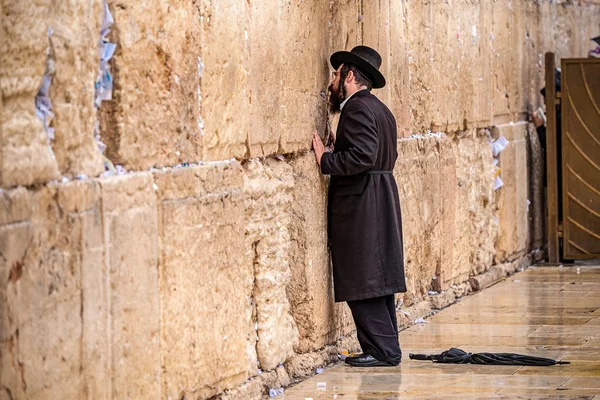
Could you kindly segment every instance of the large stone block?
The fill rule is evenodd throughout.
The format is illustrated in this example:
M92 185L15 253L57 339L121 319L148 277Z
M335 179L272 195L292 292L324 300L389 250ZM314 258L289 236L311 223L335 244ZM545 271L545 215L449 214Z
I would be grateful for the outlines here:
M7 187L43 183L58 177L61 173L72 176L81 174L96 175L103 171L102 160L94 139L94 86L99 64L98 56L99 30L102 8L99 0L86 3L80 2L62 3L52 7L40 2L10 2L4 5L5 13L3 20L5 38L2 42L2 56L0 77L3 105L0 117L3 132L1 146L4 153L0 175L0 186ZM51 142L42 122L36 117L34 99L41 85L44 72L53 77L49 92L54 116L48 125L54 129L55 139ZM46 33L50 28L53 32L51 36Z
M201 60L204 65L204 71L200 80L200 113L204 126L202 160L218 160L244 157L247 153L246 143L250 121L250 84L248 67L249 49L247 36L248 10L247 1L239 0L226 0L224 1L204 2L200 4L201 13L200 52ZM273 85L270 79L262 85ZM266 64L273 63L273 59L265 60ZM260 86L251 89L261 90ZM265 40L263 35L258 40Z
M407 47L409 33L405 13L405 2L390 2L389 19L389 46L390 56L388 62L384 65L387 84L391 93L391 101L388 105L396 119L398 131L398 137L406 137L410 135L411 131L410 96L409 81L409 62L410 58Z
M446 137L439 141L440 184L441 210L441 232L440 236L441 244L441 261L438 266L433 284L433 289L439 292L446 291L449 287L449 283L450 279L455 277L454 250L454 245L456 238L458 228L456 222L456 214L458 185L456 159L454 154L452 141Z
M61 174L73 177L79 175L97 176L104 171L101 154L94 138L94 125L97 118L96 111L94 107L95 85L99 67L98 53L100 38L100 26L103 15L103 4L101 0L83 1L59 2L49 8L48 25L54 32L51 38L55 53L54 78L49 91L55 117L52 122L55 132L55 139L52 145Z
M404 5L406 20L409 34L407 40L409 68L409 78L408 85L410 89L412 125L413 131L422 132L431 129L446 131L453 131L473 126L485 126L489 124L491 79L489 49L491 19L490 21L488 6L455 1L445 2L413 2Z
M127 169L146 169L152 166L161 166L200 160L203 140L199 106L200 82L200 44L202 39L199 7L190 2L178 1L152 0L148 2L136 2L123 6L115 1L107 2L115 20L109 39L118 46L111 66L114 78L113 101L103 102L101 109L101 139L107 146L106 154L113 162L125 165ZM234 91L239 77L234 78L220 85L223 92ZM208 63L202 83L213 75L215 66ZM213 24L224 25L224 15L215 13ZM221 46L212 45L213 52L228 51ZM226 127L226 122L215 118L210 122ZM224 43L229 43L228 37L214 33ZM229 16L231 26L237 26L233 20L235 12ZM207 46L210 38L207 34Z
M452 136L454 143L453 148L456 165L457 190L456 194L455 223L455 233L453 255L453 266L450 274L446 275L444 280L448 284L462 283L468 279L469 275L481 273L493 263L494 247L498 227L495 217L494 192L493 194L494 171L492 154L488 141L488 133L484 130L469 130Z
M266 158L265 163L255 160L248 161L244 178L245 208L245 236L246 251L254 266L254 286L252 295L255 306L257 337L256 349L261 369L269 370L286 361L293 353L293 347L298 338L298 331L290 311L290 305L286 295L286 290L291 281L290 260L290 207L293 200L292 190L294 183L291 167L284 162Z
M398 142L399 157L394 172L398 184L402 214L405 270L408 293L404 295L405 304L409 305L426 296L431 287L433 279L442 263L441 256L442 210L441 181L438 144L441 139L435 136L405 139Z
M161 398L160 318L158 272L158 232L156 195L152 187L153 182L151 173L138 173L100 180L102 195L102 216L104 232L108 307L109 307L110 369L109 373L112 378L110 390L114 397L123 398Z
M505 136L510 142L506 149L500 153L498 165L501 169L500 176L505 185L496 191L496 200L498 209L499 231L498 240L496 244L496 263L512 260L524 255L528 247L529 209L529 187L527 165L527 122L511 124L494 127L491 134L495 138Z
M178 398L191 396L205 398L244 382L248 378L249 365L256 372L256 354L251 361L246 357L252 306L252 286L254 278L252 260L247 256L244 244L244 208L242 195L243 171L238 162L178 169L154 173L160 202L161 248L161 322L163 378L163 398ZM252 331L253 346L255 341Z
M313 155L309 153L300 156L292 161L294 184L293 193L294 199L291 205L290 237L291 241L290 252L291 281L287 289L287 295L291 305L293 317L298 328L300 338L294 350L298 353L304 353L322 348L354 329L350 312L345 303L335 304L334 298L332 270L327 244L327 179L320 174Z
M326 132L327 119L326 121L327 106L324 95L327 91L330 75L328 34L332 31L328 26L328 7L336 7L329 2L318 0L294 1L282 0L281 5L280 37L281 49L281 76L282 81L281 104L281 130L278 136L279 144L279 152L286 154L311 148L311 135L313 131Z
M47 49L49 45L46 31L49 27L47 23L48 5L45 1L25 2L14 0L2 3L2 27L0 35L0 147L2 154L0 158L0 186L5 188L21 185L29 185L46 182L60 176L59 169L41 120L36 117L34 99L42 83L42 79L46 69Z
M96 355L90 357L85 345L88 335L84 325L89 323L92 328L95 323L106 324L106 320L87 313L89 306L82 290L87 272L102 269L101 259L92 260L82 256L101 239L98 187L91 181L46 186L33 192L17 189L2 197L3 208L14 214L8 216L6 225L0 227L0 251L3 261L0 273L4 276L0 290L2 301L1 315L3 356L2 384L17 398L78 398L82 390L100 399L98 388L107 377L87 372L102 365ZM18 207L10 206L15 200L27 204L32 213L27 215ZM92 217L92 225L85 222Z
M521 68L525 61L524 50L524 44L526 40L525 23L525 9L523 0L506 2L495 2L492 6L493 19L492 34L494 38L492 51L494 52L492 65L495 81L493 87L493 124L501 124L519 120L521 117L520 113L527 110L523 106L524 100L523 96L524 84L523 75L528 68Z

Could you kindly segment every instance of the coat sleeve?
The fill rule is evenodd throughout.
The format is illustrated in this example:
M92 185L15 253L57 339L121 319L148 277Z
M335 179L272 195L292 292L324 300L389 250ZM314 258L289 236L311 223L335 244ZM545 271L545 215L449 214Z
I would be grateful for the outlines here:
M343 134L348 145L346 150L332 153L324 153L321 160L321 170L323 174L333 174L341 176L355 175L372 168L377 159L378 147L378 136L375 117L371 110L360 102L355 101L348 104L345 113L343 129Z

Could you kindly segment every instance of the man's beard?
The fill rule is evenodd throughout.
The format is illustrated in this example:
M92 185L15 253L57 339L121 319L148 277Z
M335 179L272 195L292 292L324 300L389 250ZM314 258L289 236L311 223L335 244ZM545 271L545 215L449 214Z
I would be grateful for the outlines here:
M329 93L329 109L332 114L335 114L341 112L340 108L341 104L346 98L346 91L342 81L340 85L337 92L331 83L328 89Z

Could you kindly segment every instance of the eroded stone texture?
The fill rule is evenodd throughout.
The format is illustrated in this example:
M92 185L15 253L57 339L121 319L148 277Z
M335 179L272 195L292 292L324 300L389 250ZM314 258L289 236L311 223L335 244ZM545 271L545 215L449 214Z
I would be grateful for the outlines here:
M293 201L291 205L292 216L290 226L290 264L292 275L287 291L295 321L298 328L300 339L295 349L298 354L319 349L354 330L350 312L345 303L339 304L334 303L333 280L329 253L327 247L327 179L321 175L314 158L313 154L306 154L296 158L291 164L294 178Z
M102 270L102 259L89 259L86 254L96 246L95 239L101 238L101 226L99 217L98 188L92 181L71 183L64 185L50 185L34 191L18 189L2 196L2 208L8 211L0 228L1 280L0 297L2 301L1 313L2 375L3 392L9 391L16 398L46 399L55 397L57 393L63 398L79 398L79 393L84 390L99 397L102 391L96 390L103 380L102 357L90 357L90 351L101 350L105 354L106 348L96 348L93 335L84 327L87 323L92 330L96 323L107 323L102 318L102 313L92 309L81 289L88 281L88 271ZM91 370L100 373L92 375Z
M499 263L522 256L526 253L528 244L529 212L529 202L527 154L527 123L510 124L494 127L491 134L495 139L503 135L510 142L504 151L500 152L498 165L501 169L500 176L505 185L495 192L498 210L499 230L498 240L495 245L495 254L496 262Z
M498 225L495 213L493 186L494 178L494 170L492 154L488 141L488 133L484 130L477 131L470 130L453 135L454 144L453 148L456 167L457 186L456 191L455 232L452 267L446 269L445 281L449 284L460 283L468 279L469 275L481 273L492 264L494 252L494 245L498 232Z
M245 240L246 250L254 266L254 285L252 296L256 309L256 326L258 338L256 345L258 360L262 369L270 370L288 359L293 353L293 347L298 338L298 331L290 311L290 305L286 296L286 289L291 280L290 261L290 207L293 200L292 189L294 185L294 179L290 165L272 158L264 161L252 160L245 165L244 185L245 203Z
M152 187L152 175L148 173L138 173L100 180L102 195L102 212L105 246L105 260L107 267L107 277L109 312L110 364L111 387L112 396L120 398L161 398L160 318L158 272L158 236L156 195Z
M100 152L94 138L94 124L96 120L96 111L94 107L95 85L99 67L98 49L100 38L100 25L103 15L102 0L58 2L49 8L48 27L53 29L52 42L55 53L55 71L50 93L55 117L52 122L55 132L55 140L52 146L62 175L74 177L80 175L96 176L103 172L104 168Z
M199 10L192 2L159 0L122 5L115 1L108 2L115 21L109 39L118 46L111 66L114 78L113 101L103 102L101 109L101 138L107 145L107 156L116 164L122 164L133 170L146 169L151 166L174 165L181 162L189 162L201 159L202 133L199 127L199 76L200 36ZM230 87L235 91L236 77L220 88ZM228 123L214 119L210 121L224 126ZM218 36L223 43L227 43L225 36ZM233 26L233 12L229 17ZM225 17L220 15L218 21Z
M23 2L18 0L3 1L0 35L0 151L0 186L5 188L21 185L29 185L46 182L60 176L57 163L49 144L49 139L41 121L36 117L34 99L40 87L46 68L48 41L47 32L48 26L47 22L48 6L44 1Z
M290 153L300 150L311 148L311 135L314 129L325 133L327 107L324 95L326 93L330 75L328 36L329 29L328 24L328 8L334 6L328 2L319 0L293 1L286 0L281 2L280 40L282 53L281 66L282 91L281 98L281 130L279 134L279 153ZM262 34L259 40L264 40Z
M409 305L426 295L438 268L441 263L442 203L438 143L441 139L435 135L427 137L406 139L398 142L399 157L394 172L398 184L403 225L403 239L406 280L408 292L404 296L405 303Z
M250 87L249 72L247 61L249 56L248 47L249 34L247 30L248 16L248 2L240 0L228 0L215 2L200 2L201 31L200 36L200 54L204 69L200 82L201 104L200 113L204 126L202 160L218 160L244 157L247 153L246 141L250 124L250 90L260 90L260 86ZM263 32L258 40L264 41L272 32ZM274 59L265 59L264 64L274 64ZM278 84L270 80L262 85ZM275 43L270 39L268 43Z
M254 280L252 262L245 253L244 240L244 206L242 197L243 171L239 163L220 163L212 165L173 170L154 173L160 202L161 248L161 320L163 387L163 396L168 398L195 397L206 398L242 383L248 378L249 363L256 371L256 354L251 361L245 357L251 308L252 285Z

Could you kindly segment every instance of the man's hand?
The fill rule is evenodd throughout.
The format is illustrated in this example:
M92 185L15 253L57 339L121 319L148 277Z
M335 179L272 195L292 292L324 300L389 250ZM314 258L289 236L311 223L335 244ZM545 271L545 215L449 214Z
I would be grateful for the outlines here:
M543 125L544 125L544 119L539 116L537 111L536 111L532 113L532 120L536 128L538 128Z
M315 153L315 157L318 165L320 166L321 164L321 158L325 151L325 148L316 130L313 133L313 142L312 140L313 149Z

